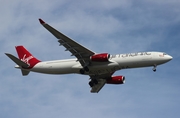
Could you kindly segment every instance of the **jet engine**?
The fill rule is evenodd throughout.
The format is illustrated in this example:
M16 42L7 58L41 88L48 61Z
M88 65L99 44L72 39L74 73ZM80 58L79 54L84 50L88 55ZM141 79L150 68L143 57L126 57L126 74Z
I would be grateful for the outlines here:
M108 62L110 57L110 54L106 53L102 53L100 54L96 54L90 57L91 62L92 61L99 62Z
M106 83L109 84L124 84L125 82L125 77L123 76L115 76L111 77L109 80L108 78Z

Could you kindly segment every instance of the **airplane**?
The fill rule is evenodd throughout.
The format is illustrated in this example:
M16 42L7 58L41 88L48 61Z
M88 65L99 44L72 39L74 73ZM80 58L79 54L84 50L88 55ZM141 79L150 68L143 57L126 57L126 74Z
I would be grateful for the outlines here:
M89 84L91 88L91 93L98 93L105 84L124 84L125 82L125 76L122 75L118 76L113 76L114 72L118 71L118 70L134 68L147 67L153 67L153 71L155 72L157 66L165 63L171 60L172 60L173 57L163 52L140 52L134 53L120 54L112 55L108 53L96 53L83 46L55 29L41 19L39 19L40 24L46 28L53 35L57 38L60 46L63 46L67 49L64 51L69 51L72 55L70 56L74 56L77 58L73 59L69 59L49 61L41 61L35 57L24 47L20 45L15 47L19 58L18 58L11 54L7 53L5 53L9 58L17 64L15 68L21 69L22 75L25 76L29 74L30 71L35 72L49 74L78 74L89 75L90 79Z

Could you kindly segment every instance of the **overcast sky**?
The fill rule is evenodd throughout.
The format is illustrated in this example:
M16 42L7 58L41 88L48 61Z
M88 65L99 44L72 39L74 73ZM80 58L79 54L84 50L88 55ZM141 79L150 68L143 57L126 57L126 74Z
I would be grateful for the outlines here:
M84 118L162 118L180 118L180 112L180 52L180 0L93 0L89 1L81 0L38 0L34 1L26 0L0 0L0 53L0 118ZM163 65L157 67L157 72L153 72L151 67L146 68L123 70L117 72L113 75L122 75L126 76L126 83L123 85L105 85L101 91L97 94L90 93L90 88L88 84L89 80L88 76L72 74L68 75L48 75L35 73L31 72L28 76L22 76L20 70L14 68L15 64L3 53L7 52L17 56L14 46L19 45L23 45L36 57L42 61L62 59L72 58L70 53L66 51L64 47L60 47L57 39L50 34L44 27L39 24L38 18L41 18L49 24L86 47L95 52L107 52L112 54L116 54L143 51L158 51L165 52L174 57L173 60Z

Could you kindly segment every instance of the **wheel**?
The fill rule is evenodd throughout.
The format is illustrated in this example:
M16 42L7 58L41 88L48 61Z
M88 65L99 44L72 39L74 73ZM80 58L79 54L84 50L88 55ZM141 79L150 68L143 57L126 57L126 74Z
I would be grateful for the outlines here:
M155 73L156 71L156 67L157 67L155 63L153 70Z
M80 69L80 73L83 74L86 72L82 69Z
M93 87L94 85L94 84L91 80L89 83L90 87Z
M88 66L84 67L84 70L87 72L89 72L89 68L87 67Z
M98 84L98 81L95 79L93 80L94 84Z

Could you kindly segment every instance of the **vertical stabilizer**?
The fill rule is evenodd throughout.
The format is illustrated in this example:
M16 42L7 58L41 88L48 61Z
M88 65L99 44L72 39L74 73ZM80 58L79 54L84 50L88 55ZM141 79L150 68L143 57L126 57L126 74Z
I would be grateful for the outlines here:
M17 46L15 47L18 54L20 60L29 65L28 69L29 68L33 68L36 64L40 62L41 61L36 58L27 50L22 46Z

